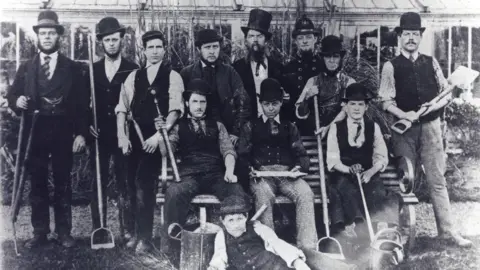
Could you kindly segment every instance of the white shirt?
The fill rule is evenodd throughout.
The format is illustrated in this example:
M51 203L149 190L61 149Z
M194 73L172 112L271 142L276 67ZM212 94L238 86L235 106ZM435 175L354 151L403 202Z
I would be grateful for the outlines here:
M42 52L40 52L40 65L42 66L45 62L45 57L48 56L51 58L49 64L49 75L48 79L51 79L53 75L57 64L58 56L58 51L48 55Z
M261 116L265 124L268 120L268 117L263 114ZM280 117L278 114L275 118L274 116L274 120L279 124L280 124Z
M267 67L267 68L264 68L263 65L260 65L259 68L258 76L256 76L256 74L257 62L256 62L252 60L251 62L251 66L252 74L254 79L255 87L257 95L256 99L257 99L258 116L264 115L263 114L263 110L260 103L258 95L260 94L260 86L264 79L268 78L268 59L265 56L264 62Z
M108 57L105 57L104 65L105 67L105 72L108 80L111 82L113 78L117 72L120 66L121 62L121 58L119 55L116 59L112 59Z
M420 52L416 51L412 53L406 52L406 51L402 49L401 52L401 53L405 58L410 59L410 56L412 56L414 60L415 62L418 57Z
M150 85L152 84L156 77L160 66L162 62L162 61L159 62L155 64L153 64L147 63L151 65L147 68L147 77Z

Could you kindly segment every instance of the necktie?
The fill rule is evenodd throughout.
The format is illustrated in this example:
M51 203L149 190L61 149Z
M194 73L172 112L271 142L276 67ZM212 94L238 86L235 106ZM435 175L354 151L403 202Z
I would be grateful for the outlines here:
M197 134L204 135L205 135L205 132L202 125L202 119L193 118L194 122L194 123L196 127L195 127Z
M356 126L357 124L357 129L356 134L354 138L354 139L355 144L360 136L361 132L361 123L359 122L355 122Z
M266 64L262 61L258 61L260 62L257 62L256 68L256 72L255 75L258 76L259 76L259 72L260 66L263 66L264 70L265 69L267 68Z
M275 135L279 133L278 124L274 119L268 119L269 123L270 133L273 135Z
M47 55L47 56L44 57L44 62L42 66L41 65L41 69L43 73L46 77L48 80L50 77L50 68L49 64L51 59L51 57Z
M409 59L412 63L416 61L415 60L413 56L414 55L410 55Z

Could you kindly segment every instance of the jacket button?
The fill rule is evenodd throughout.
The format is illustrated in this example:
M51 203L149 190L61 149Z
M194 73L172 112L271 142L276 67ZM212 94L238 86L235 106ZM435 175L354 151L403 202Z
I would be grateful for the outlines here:
M312 70L315 71L316 69L316 67L313 67Z
M298 88L301 88L301 85L298 85Z
M299 68L298 71L302 71L302 68Z
M302 76L299 76L298 79L301 80L302 80Z
M316 62L316 59L313 59L312 62Z

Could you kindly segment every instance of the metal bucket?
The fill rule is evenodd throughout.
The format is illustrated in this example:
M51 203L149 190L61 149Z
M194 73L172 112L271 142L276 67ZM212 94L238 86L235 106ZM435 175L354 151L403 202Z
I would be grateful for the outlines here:
M181 242L180 264L180 270L206 270L214 253L214 242L216 234L221 228L217 225L210 223L206 223L205 229L199 230L200 225L199 223L188 225L183 227L175 222L168 227L168 234L170 238ZM176 230L178 233L174 233Z
M402 243L401 234L395 229L388 228L379 231L375 236L370 246L370 269L384 269L389 266L393 265L397 265L404 261L404 252ZM394 239L387 238L388 235L393 235Z

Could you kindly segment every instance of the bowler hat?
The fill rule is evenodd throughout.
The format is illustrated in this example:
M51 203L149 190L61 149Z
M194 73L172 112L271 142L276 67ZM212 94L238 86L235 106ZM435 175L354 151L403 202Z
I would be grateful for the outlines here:
M97 32L96 36L99 40L103 38L105 36L118 32L120 32L122 37L125 33L125 28L120 26L120 25L117 19L113 17L106 17L102 19L101 19L99 23L97 25Z
M165 41L164 34L163 36L162 32L155 30L150 30L152 31L148 31L142 35L142 41L144 44L149 41L155 39L161 39L163 43ZM165 46L166 46L166 44L162 44Z
M299 35L313 34L317 36L321 33L319 31L315 29L313 22L304 14L303 16L296 21L293 32L292 33L292 37L295 38Z
M409 12L402 14L400 18L400 26L395 27L395 32L397 32L397 34L400 34L402 30L418 30L422 32L422 34L425 29L426 28L421 26L421 18L419 14L414 12Z
M221 202L219 211L217 212L221 215L234 214L241 213L245 213L250 211L252 207L250 202L246 196L234 195L230 195Z
M195 41L195 45L196 47L200 47L204 44L214 42L220 42L224 39L222 37L218 35L216 31L212 29L203 29L198 32L197 37Z
M63 35L64 31L64 27L58 23L58 16L55 11L50 10L46 10L41 12L40 12L38 16L37 25L32 26L35 33L38 33L38 29L43 27L46 28L55 28L57 31L59 35Z
M266 78L268 79L263 80L260 86L260 90L259 99L260 102L265 101L272 101L277 100L282 101L283 99L283 89L279 82L275 79L271 78Z
M268 12L260 9L252 9L249 15L249 19L248 23L246 27L241 27L241 29L244 33L246 36L249 30L255 30L260 32L265 35L265 37L269 40L272 35L273 34L269 32L270 24L272 19L272 15Z
M194 93L209 97L208 96L211 94L211 87L205 80L198 78L191 80L188 84L185 91L182 94L185 101L187 101L191 94Z
M321 50L320 55L325 56L326 56L338 53L339 54L343 57L347 51L343 49L342 42L340 38L334 35L329 35L325 37L324 37L321 42Z
M367 88L363 85L359 83L352 83L346 88L344 97L342 97L343 102L344 101L357 101L368 100L372 99Z

